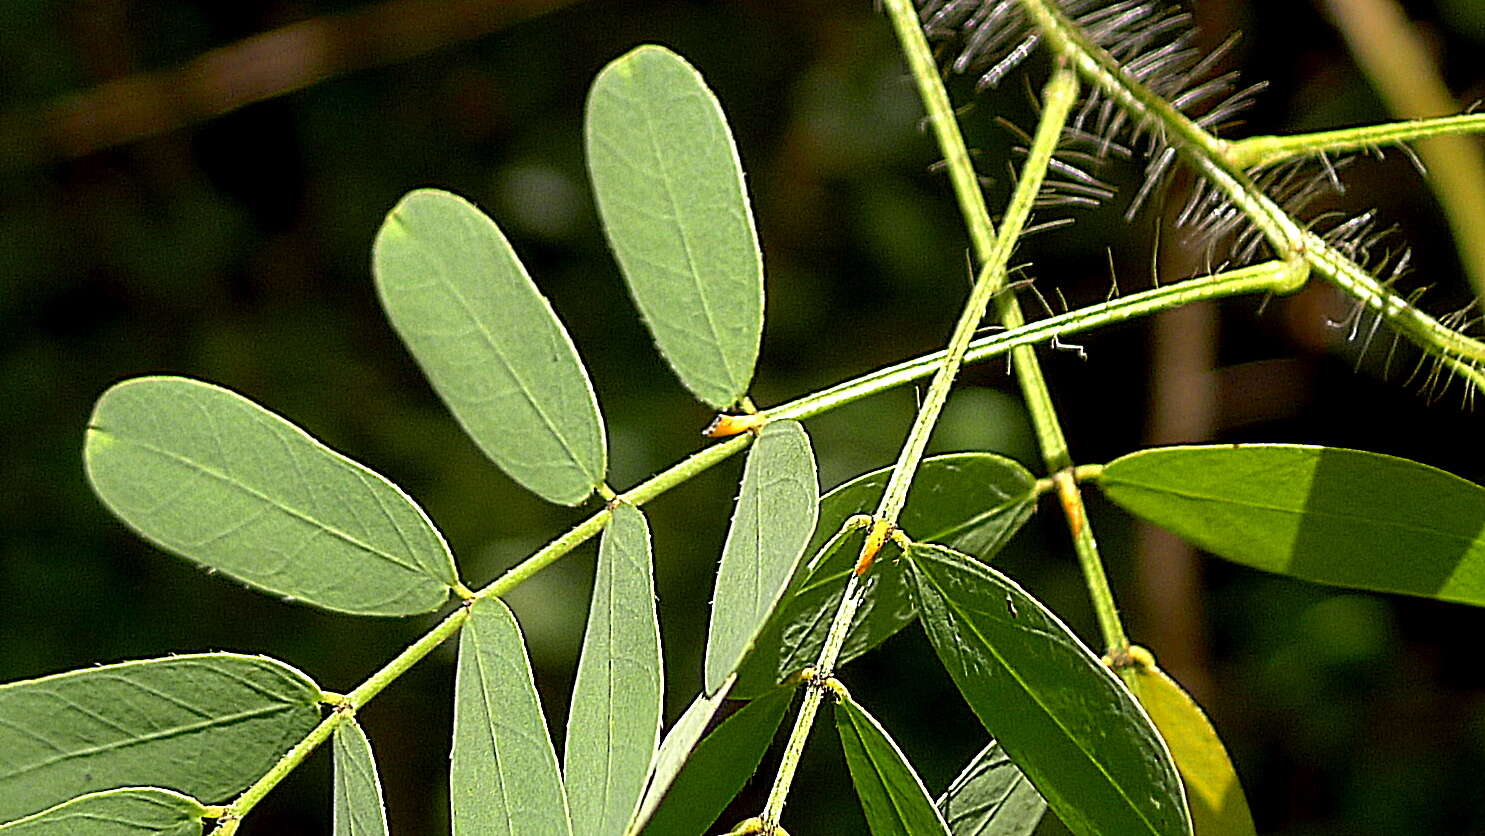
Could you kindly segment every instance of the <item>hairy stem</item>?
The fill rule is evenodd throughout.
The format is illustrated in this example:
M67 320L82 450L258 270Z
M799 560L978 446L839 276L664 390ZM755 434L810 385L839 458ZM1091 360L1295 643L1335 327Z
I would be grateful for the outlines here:
M1393 115L1402 118L1435 117L1457 112L1458 103L1443 80L1425 36L1410 21L1399 0L1324 0L1323 5L1362 69ZM1478 233L1485 225L1485 149L1468 137L1436 135L1416 143L1417 154L1430 175L1426 178L1450 227L1462 266L1478 297L1485 299L1485 242ZM1478 113L1472 118L1485 121Z
M1393 122L1382 124L1282 136L1264 135L1226 142L1223 155L1235 167L1245 169L1270 165L1297 157L1331 153L1343 153L1436 137L1485 132L1485 113L1468 114Z
M1124 71L1109 54L1088 39L1053 0L1019 0L1055 53L1071 63L1095 87L1123 107L1136 124L1153 124L1182 157L1205 179L1218 189L1258 228L1281 258L1303 258L1319 273L1358 301L1368 310L1476 387L1485 385L1480 366L1485 364L1485 343L1461 334L1424 313L1375 276L1291 216L1253 183L1245 171L1229 157L1231 145L1217 138Z
M1058 480L1059 496L1083 575L1093 604L1106 650L1122 650L1128 643L1077 483L1070 476L1074 464L1035 350L1028 346L1015 348L1011 353L1013 367L1031 418L1045 464ZM934 106L934 102L945 99L942 81L932 60L927 40L907 0L896 0L887 4L904 51L920 58L911 62L916 82L934 123L955 121L951 110ZM1017 238L1006 236L1004 228L993 249L981 245L992 225L984 206L961 198L960 205L978 258L989 265L1007 257ZM935 131L950 169L963 166L967 175L950 178L956 191L979 188L957 129ZM1026 321L1015 295L1005 292L996 298L1000 321L1007 329L1017 329ZM1065 76L1070 80L1063 82L1069 110L1076 93L1072 70L1059 66L1047 88L1046 111L1052 111L1053 84ZM1053 134L1046 149L1048 157L1055 148L1057 133ZM1029 212L1030 198L1024 208ZM1038 153L1034 143L1031 153Z

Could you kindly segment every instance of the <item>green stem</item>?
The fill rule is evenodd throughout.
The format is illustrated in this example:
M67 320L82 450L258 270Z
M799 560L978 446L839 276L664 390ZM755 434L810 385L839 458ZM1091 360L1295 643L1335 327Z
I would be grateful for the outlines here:
M1074 464L1051 395L1033 348L1024 345L1011 351L1013 367L1030 415L1045 464L1059 481L1059 495L1106 647L1115 650L1128 644L1077 484L1070 478L1062 479L1060 474L1069 473ZM946 98L941 78L931 60L928 43L907 0L892 0L887 7L905 51L929 59L912 62L915 80L925 102ZM1002 256L998 249L1014 246L1016 237L1007 237L1003 228L992 249L981 244L992 224L982 206L960 199L961 208L979 259L989 265ZM941 143L949 167L964 166L965 174L951 179L956 189L979 188L966 154ZM1026 321L1014 293L1000 294L997 305L1000 322L1008 329L1018 329ZM1077 90L1073 81L1057 82L1061 77L1074 75L1069 69L1059 67L1048 87L1047 98L1052 98L1053 82L1069 97L1068 109ZM955 121L951 110L930 108L930 120ZM956 132L936 131L941 142L963 142ZM1151 107L1180 115L1164 101L1152 96ZM1050 157L1058 137L1054 132L1045 151ZM1044 106L1049 112L1053 106L1050 101Z
M1067 117L1076 98L1077 82L1072 72L1058 72L1046 86L1041 120L998 236L991 231L983 201L956 126L934 128L941 142L957 141L957 149L945 149L953 172L956 158L962 164L960 172L951 176L957 193L965 182L973 186L974 196L960 195L961 207L982 212L986 223L977 228L976 241L987 240L979 275L957 323L884 490L855 571L850 576L816 663L761 818L764 833L771 834L778 828L787 796L812 725L845 639L865 592L861 579L896 524L908 492L954 380L992 299L1005 288L1006 267L1011 253L1024 228ZM888 0L887 9L902 41L911 41L905 29L916 35L919 49L909 46L905 51L916 78L923 72L931 73L936 85L938 75L908 0ZM931 114L947 114L947 99L940 86L922 87L924 102Z
M1303 264L1270 261L1232 271L1182 281L1072 311L969 342L963 362L977 363L1000 357L1018 347L1029 346L1199 302L1242 295L1290 292L1303 282ZM760 412L770 420L805 420L873 395L938 374L950 352L946 349L873 372ZM618 500L640 506L746 448L754 436L744 433L701 450L618 496ZM610 513L606 507L583 521L474 594L502 596L601 531L607 523Z
M1092 84L1123 107L1136 124L1153 122L1182 157L1219 191L1260 230L1281 258L1300 258L1402 334L1477 387L1485 384L1485 375L1478 368L1485 363L1485 344L1455 331L1422 312L1358 264L1296 220L1257 187L1239 165L1229 158L1231 144L1216 138L1124 71L1103 49L1092 43L1052 0L1020 0L1023 7L1053 50L1076 67Z
M1053 50L1070 63L1096 87L1123 107L1136 124L1154 123L1163 135L1201 175L1224 193L1263 233L1282 258L1302 250L1303 230L1288 217L1281 208L1254 186L1242 169L1229 163L1225 156L1226 144L1132 77L1106 52L1094 43L1069 19L1054 0L1021 0L1021 4Z
M301 763L342 724L352 713L334 709L307 735L293 746L273 767L229 805L225 817L221 819L212 831L212 836L231 836L238 828L240 820Z
M354 716L355 712L391 683L458 631L468 616L468 606L461 606L423 636L396 656L340 701L321 722L279 759L272 768L239 795L226 809L224 817L212 831L213 836L230 836L237 831L237 822L248 813L341 725Z
M1006 355L1015 347L1032 345L1140 318L1196 302L1263 293L1286 294L1302 284L1307 266L1302 262L1268 261L1240 269L1165 285L1033 322L1014 329L973 340L965 356L965 364L975 364ZM810 418L864 398L935 374L947 354L947 349L896 364L763 411L770 420Z
M963 216L986 219L984 223L970 226L969 231L977 259L983 264L988 262L987 254L993 249L995 234L986 203L945 88L939 80L939 73L933 55L909 2L888 0L884 5L928 118L938 148L943 155L953 192Z
M806 685L806 693L793 727L763 811L760 817L764 834L773 834L778 830L783 809L815 718L827 688L826 683L829 677L817 666L811 673ZM821 661L828 659L832 667L837 659L862 598L860 592L861 574L851 573L820 654Z
M1264 135L1227 142L1223 153L1226 160L1236 168L1247 169L1266 166L1296 157L1332 153L1345 153L1434 137L1485 132L1485 112L1442 117L1401 121L1382 124L1284 136Z
M1423 312L1393 291L1352 260L1329 246L1319 235L1307 231L1305 239L1308 249L1305 255L1315 272L1323 275L1392 327L1466 379L1474 387L1485 388L1485 374L1481 368L1485 361L1485 344L1445 325Z
M353 714L404 673L447 639L457 633L468 617L469 606L461 606L445 618L431 630L391 660L346 696L345 704Z
M539 550L476 593L477 598L491 595L501 597L600 532L608 523L611 513L606 506ZM628 491L617 495L613 501L620 501L639 506L746 448L753 438L751 433L744 433L726 441L715 444L701 450Z
M1320 3L1344 39L1351 53L1392 114L1401 118L1445 117L1457 111L1459 104L1443 80L1433 51L1420 29L1411 23L1399 0L1325 0ZM1434 135L1420 138L1413 149L1429 174L1425 179L1436 197L1449 225L1460 260L1478 298L1485 299L1485 242L1478 232L1485 227L1485 149L1471 137ZM1485 118L1479 114L1462 118L1475 120L1476 130Z
M952 334L943 359L928 388L874 516L894 526L927 445L978 326L983 321L991 299L998 297L1002 308L1015 297L1005 292L1007 263L1028 219L1065 121L1077 96L1077 78L1070 72L1058 72L1045 87L1042 118L998 236L992 234L990 247L981 255L983 263L980 274ZM887 4L896 22L902 15L893 7L908 8L906 0L892 0ZM988 214L979 229L981 234L989 232ZM911 29L922 37L914 15ZM973 201L961 200L961 205L970 205Z

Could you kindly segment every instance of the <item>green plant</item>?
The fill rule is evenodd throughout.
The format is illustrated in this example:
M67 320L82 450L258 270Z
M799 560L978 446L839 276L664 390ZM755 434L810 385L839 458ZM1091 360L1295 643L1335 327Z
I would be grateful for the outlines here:
M1123 634L1079 489L1092 480L1112 499L1230 559L1313 580L1479 603L1480 488L1421 465L1355 451L1281 445L1147 449L1102 466L1074 466L1031 346L1208 297L1294 291L1318 273L1470 385L1479 379L1481 344L1425 315L1379 271L1356 263L1355 224L1332 236L1296 220L1248 172L1289 158L1480 127L1475 116L1289 138L1222 142L1171 107L1188 83L1156 46L1110 57L1096 43L1123 43L1157 25L1079 6L1080 25L1046 2L965 7L1014 35L1014 11L1060 56L1043 93L1042 115L1004 219L993 226L917 20L904 0L887 4L926 104L974 244L978 280L946 350L760 412L746 399L762 328L762 266L736 156L717 107L692 69L667 51L644 47L612 64L594 85L587 126L591 169L605 225L634 296L668 362L700 400L725 411L713 434L737 433L626 492L607 487L604 425L577 351L496 227L465 201L437 191L413 192L390 215L376 246L377 287L391 320L461 424L507 474L550 501L576 505L599 493L604 508L483 589L466 587L436 528L400 490L230 391L176 377L128 380L101 397L86 442L89 474L103 501L149 539L242 582L320 607L365 615L411 615L440 609L452 592L463 603L403 653L348 694L329 693L281 662L227 654L175 657L93 669L4 686L0 830L35 832L194 832L209 817L224 834L313 749L333 736L338 831L378 832L381 816L375 769L354 713L442 642L460 637L451 794L456 832L647 832L693 832L706 827L758 762L798 688L805 692L769 802L741 832L774 830L816 710L830 696L850 769L876 832L977 832L978 798L1014 796L992 826L1030 828L1048 803L1074 832L1179 832L1220 827L1252 830L1224 755L1196 709ZM1114 141L1118 118L1158 136L1151 184L1179 156L1234 213L1208 215L1217 234L1234 233L1245 265L1026 324L1007 280L1009 259L1030 218L1066 126L1086 111L1100 140ZM643 503L721 460L752 447L718 575L702 695L660 742L660 658ZM919 618L945 665L998 744L981 755L936 806L887 734L832 676L838 667ZM600 563L561 769L550 742L517 626L500 597L586 540L601 534ZM927 441L961 364L1010 354L1044 451L1043 479L991 452L923 459ZM898 463L819 498L811 445L798 421L891 387L933 377ZM1015 583L986 565L1046 493L1057 493L1098 615L1107 664ZM703 737L727 697L751 702ZM1005 331L974 338L992 302ZM1079 111L1080 85L1114 105ZM934 25L963 28L952 3Z

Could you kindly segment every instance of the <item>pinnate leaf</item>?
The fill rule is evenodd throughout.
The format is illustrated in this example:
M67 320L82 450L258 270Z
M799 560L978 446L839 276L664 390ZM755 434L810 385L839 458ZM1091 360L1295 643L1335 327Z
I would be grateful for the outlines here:
M1192 830L1180 782L1166 746L1135 698L1056 616L1009 579L973 559L943 547L917 543L907 553L912 589L927 636L963 696L986 728L1018 764L1066 826L1075 834L1148 834L1162 836L1189 836Z
M737 668L777 604L815 530L819 499L816 467L809 439L800 423L790 420L773 422L766 426L749 452L740 491L718 571L705 656L705 686L710 694Z
M1485 488L1428 465L1381 454L1329 447L1277 444L1168 447L1145 450L1111 461L1097 482L1113 502L1221 557L1253 567L1316 582L1377 591L1402 593L1485 606Z
M373 247L373 272L383 306L395 329L456 419L481 450L513 479L549 501L572 506L582 501L604 480L607 444L596 398L585 369L568 334L495 223L468 201L446 192L426 188L409 193L389 212Z
M976 755L936 802L937 807L944 817L953 836L1028 836L1035 831L1047 809L1047 803L997 742L993 741Z
M737 152L720 106L696 70L674 53L659 46L642 46L613 61L597 77L588 97L585 130L588 165L603 225L631 292L663 356L694 395L719 410L733 404L747 393L759 350L763 319L763 279L761 255Z
M88 794L74 798L31 816L0 824L0 835L13 836L200 836L206 810L196 799L167 790L153 787L131 787Z
M566 798L520 629L508 607L497 598L487 597L475 602L461 631L456 672L453 737L450 777L453 836L516 836L535 833L559 835L572 833Z
M331 450L294 425L237 394L203 382L177 377L145 377L122 382L107 390L97 402L86 435L85 458L89 482L107 507L140 535L163 548L260 589L328 609L364 615L404 615L431 611L446 602L456 571L447 545L423 512L406 494L381 476Z
M842 696L835 706L835 721L852 779L874 836L926 836L949 833L947 826L917 774L895 743L874 717L849 697Z
M618 503L602 536L590 609L572 697L564 755L564 774L575 833L621 836L638 807L659 740L662 705L662 663L654 587L649 529L641 511L630 504Z
M213 652L113 664L0 685L0 822L14 819L86 793L122 786L160 786L213 802L224 801L261 776L320 720L320 689L299 671L269 658Z
M781 601L740 670L734 695L746 698L765 691L815 661L857 559L864 532L835 537L848 518L874 511L890 476L891 467L861 475L822 496L816 532L804 554L814 556L797 569ZM922 463L898 524L913 539L948 545L988 562L1029 518L1035 507L1035 477L1016 461L990 453L958 453L929 458ZM837 664L842 665L880 644L916 617L903 565L892 556L896 549L890 546L888 555L876 562L871 572L871 591L856 613Z
M388 830L379 776L369 740L355 719L351 718L336 728L333 737L334 778L333 783L333 836L387 836Z

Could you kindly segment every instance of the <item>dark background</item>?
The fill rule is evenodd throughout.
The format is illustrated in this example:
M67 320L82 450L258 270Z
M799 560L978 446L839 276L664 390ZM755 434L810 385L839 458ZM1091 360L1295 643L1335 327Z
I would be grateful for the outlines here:
M25 678L106 661L217 649L265 653L303 668L328 690L347 691L433 623L333 616L250 592L146 546L106 514L84 483L79 447L92 400L115 380L154 372L186 374L235 388L405 487L446 533L470 585L482 585L591 511L552 507L518 489L482 457L443 410L376 308L368 269L370 244L383 215L408 189L433 184L471 197L497 219L562 317L589 367L609 428L612 485L622 490L697 448L710 415L684 392L652 349L601 237L582 163L581 114L587 84L605 63L643 41L667 44L700 68L727 110L747 173L768 272L767 326L753 398L767 406L943 344L968 286L964 234L899 60L887 23L868 2L408 3L10 0L0 32L0 537L0 680ZM1194 593L1169 580L1128 519L1093 496L1092 515L1134 640L1148 644L1203 701L1230 747L1262 831L1295 834L1485 833L1485 676L1477 660L1485 613L1461 606L1325 589L1202 559ZM1434 402L1405 381L1410 363L1359 362L1339 327L1349 308L1333 291L1317 288L1289 300L1228 302L1217 314L1155 332L1142 322L1086 338L1088 357L1042 351L1076 459L1102 462L1158 437L1329 443L1403 455L1485 482L1479 420L1451 393ZM1287 0L1208 1L1195 9L1215 41L1235 27L1246 34L1229 63L1273 84L1234 135L1378 122L1386 113L1317 9ZM696 692L711 578L741 466L734 460L655 501L648 509L654 532L671 720ZM407 675L361 713L380 760L394 833L445 833L451 653L445 648ZM896 737L936 793L984 740L914 626L841 676ZM1121 196L1068 229L1030 238L1018 255L1056 306L1103 300L1112 263L1124 291L1149 286L1158 205L1127 225L1120 215L1139 173L1111 166ZM1470 298L1431 194L1400 154L1349 169L1350 190L1324 208L1379 209L1416 251L1414 285L1433 285L1424 307L1442 314ZM558 749L593 564L589 545L509 596L525 630ZM86 98L99 84L175 67L250 36L307 20L327 24L220 75L241 82L322 55L324 81L227 113L181 103L189 73ZM897 391L809 422L825 487L892 461L915 405L911 391ZM1015 389L1000 362L967 372L935 441L936 449L996 449L1040 469ZM1060 519L1048 505L1000 561L1096 645L1093 621ZM820 723L785 819L794 834L863 832L864 825L828 722ZM1485 10L1473 0L1411 3L1462 103L1485 97ZM999 114L1030 130L1027 84L1018 72L997 92L954 86L995 205L1004 205L1009 134L992 123ZM318 755L247 819L244 834L326 833L329 827L328 756ZM1210 406L1196 423L1152 428L1184 402L1151 389L1164 357L1194 359L1198 372L1172 387ZM1200 255L1169 228L1161 233L1161 280L1183 277ZM774 770L770 761L724 824L757 812ZM452 8L472 9L470 20L440 31Z

